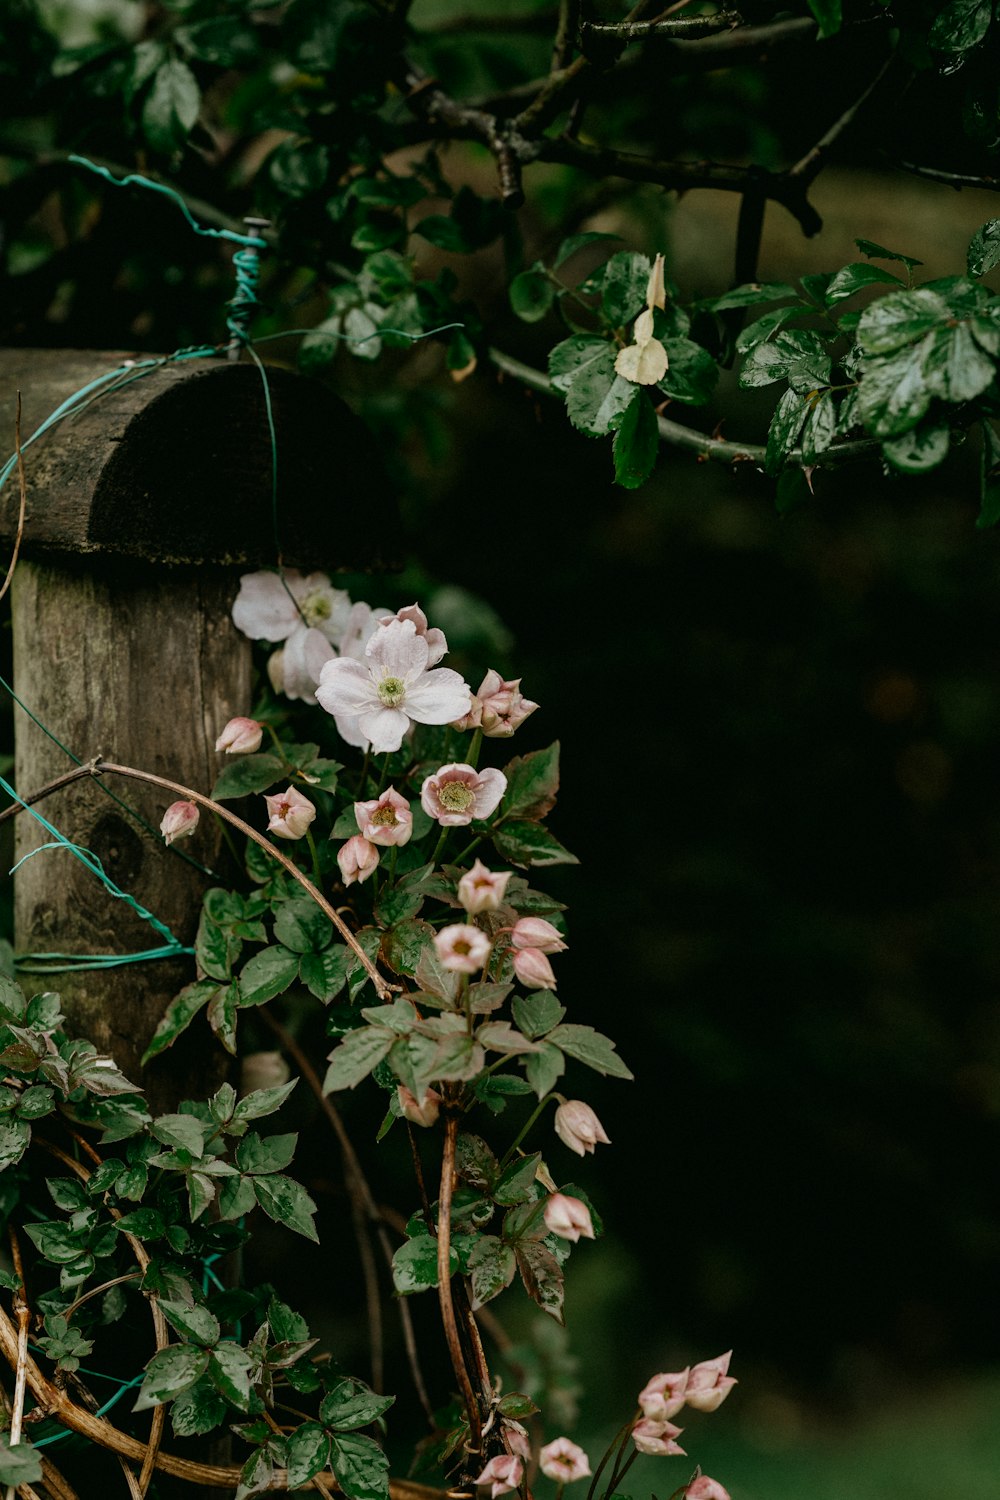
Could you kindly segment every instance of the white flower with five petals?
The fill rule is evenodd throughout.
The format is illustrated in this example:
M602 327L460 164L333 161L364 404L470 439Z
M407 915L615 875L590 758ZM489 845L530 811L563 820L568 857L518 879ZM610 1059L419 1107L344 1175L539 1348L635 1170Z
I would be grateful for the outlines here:
M315 696L323 708L337 718L343 716L356 721L358 732L370 742L373 754L397 751L411 723L447 724L469 712L472 691L457 672L447 668L428 669L429 650L426 636L419 634L414 621L394 619L375 631L367 646L364 662L339 657L324 664Z

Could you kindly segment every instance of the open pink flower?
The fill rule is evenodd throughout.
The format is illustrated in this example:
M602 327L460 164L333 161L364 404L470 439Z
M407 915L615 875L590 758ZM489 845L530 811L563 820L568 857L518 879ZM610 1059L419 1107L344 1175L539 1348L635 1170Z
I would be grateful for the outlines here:
M460 878L457 888L458 901L471 916L485 911L498 909L503 900L507 884L511 877L511 872L493 873L477 858L472 868Z
M388 615L377 622L385 627L391 619L413 622L418 635L425 638L428 648L428 667L434 667L448 651L447 641L443 631L437 628L429 628L427 617L420 607L415 603L397 611L395 615Z
M528 916L520 918L511 929L511 942L516 949L536 949L545 953L557 953L566 950L567 944L553 924L542 918Z
M177 800L168 807L161 821L160 831L167 846L178 839L190 836L194 833L200 818L199 808L193 802L186 800Z
M563 1437L554 1440L542 1448L539 1457L539 1467L545 1476L560 1483L567 1483L590 1476L591 1472L588 1458L584 1450L567 1438Z
M263 728L259 722L245 717L236 717L228 721L215 743L215 750L231 754L251 753L258 750L262 742Z
M712 1412L721 1405L737 1382L735 1378L729 1377L728 1372L732 1350L714 1359L702 1362L692 1367L688 1378L685 1401L688 1406L703 1412Z
M689 1369L680 1372L660 1373L653 1377L639 1394L638 1401L644 1417L659 1422L669 1421L684 1405Z
M492 950L492 942L479 928L470 924L452 924L444 928L434 936L434 945L443 967L451 972L474 974L483 968Z
M316 696L321 706L336 717L343 716L356 721L358 732L369 741L375 754L398 751L411 721L430 724L447 724L467 710L471 693L459 674L447 668L428 669L429 651L426 638L418 634L413 621L392 620L377 630L368 643L364 662L339 657L324 664Z
M637 1451L650 1456L684 1456L686 1451L677 1444L676 1439L683 1430L666 1421L655 1421L649 1418L642 1418L632 1429L632 1438Z
M404 846L412 835L413 820L409 802L393 789L389 787L378 799L354 803L355 815L360 832L369 842L382 846Z
M283 575L272 571L261 571L242 576L238 594L232 608L232 617L237 628L251 639L284 642L297 631L316 629L331 643L337 642L344 630L351 608L350 598L345 591L333 588L327 574L319 572L305 575L295 569L285 569Z
M556 1133L568 1148L582 1156L589 1152L593 1154L597 1143L611 1144L597 1115L589 1105L579 1100L569 1100L560 1105L555 1112L554 1126Z
M380 859L378 848L361 835L356 835L346 841L337 854L337 860L344 885L348 886L356 882L363 883L373 874L379 863Z
M704 1474L699 1474L688 1484L682 1492L683 1500L731 1500L729 1493L718 1481Z
M421 804L425 812L444 826L460 826L469 824L474 819L485 819L495 811L506 789L507 780L503 773L493 768L487 768L480 772L467 763L449 763L424 780L421 792Z
M578 1199L558 1192L549 1195L544 1210L544 1221L549 1232L576 1243L582 1237L589 1239L595 1238L590 1212L584 1203Z
M285 792L265 797L269 815L268 830L278 837L289 839L297 839L303 837L316 816L316 808L313 803L295 788L290 786Z
M496 1500L501 1495L518 1489L523 1476L523 1461L515 1455L500 1455L489 1460L482 1472L474 1482L478 1485L491 1484L491 1500Z
M441 1097L434 1089L427 1089L422 1102L418 1101L411 1091L403 1084L398 1084L397 1089L397 1099L401 1115L411 1123L425 1128L433 1126L436 1122L440 1113Z

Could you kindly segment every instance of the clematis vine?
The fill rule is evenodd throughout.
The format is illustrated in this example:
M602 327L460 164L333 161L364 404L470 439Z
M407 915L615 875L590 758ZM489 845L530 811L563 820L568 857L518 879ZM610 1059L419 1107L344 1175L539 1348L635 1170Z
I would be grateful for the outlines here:
M662 1373L653 1377L639 1394L638 1402L645 1418L659 1422L669 1421L684 1405L689 1369L678 1372Z
M285 643L267 665L273 687L290 698L315 703L314 689L324 662L332 657L348 623L351 612L351 600L346 592L333 587L327 574L318 572L304 575L293 568L280 573L265 571L244 575L231 613L235 626L251 639Z
M685 1404L701 1412L713 1412L721 1405L737 1382L735 1378L729 1376L728 1371L732 1355L732 1350L714 1359L702 1362L692 1367L688 1378L685 1395Z
M494 670L490 668L473 698L468 714L453 726L461 730L480 729L484 736L491 738L509 737L540 706L521 695L519 679L505 680Z
M343 716L356 722L358 732L366 738L375 754L397 751L412 722L428 724L447 724L468 711L471 693L459 674L448 668L429 668L430 652L426 636L419 634L413 620L392 619L376 630L366 646L364 662L341 657L328 661L322 669L316 695L319 704L335 717Z

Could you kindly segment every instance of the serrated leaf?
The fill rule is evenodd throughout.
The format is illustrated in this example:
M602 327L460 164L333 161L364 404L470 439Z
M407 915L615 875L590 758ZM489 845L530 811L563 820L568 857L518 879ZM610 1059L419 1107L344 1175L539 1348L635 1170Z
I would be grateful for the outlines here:
M715 361L705 349L691 340L684 338L668 338L663 341L668 359L668 366L665 374L658 384L661 390L673 399L692 405L703 405L711 399L719 378L719 369Z
M321 1403L320 1418L326 1427L342 1432L356 1430L370 1425L381 1417L394 1403L396 1397L379 1395L359 1381L347 1377L331 1388Z
M808 400L795 390L787 389L777 406L769 428L765 460L765 471L774 476L782 468L786 455L793 449L809 413Z
M375 1068L388 1053L396 1039L396 1034L388 1028L376 1027L365 1027L348 1033L329 1056L329 1065L323 1087L326 1094L348 1088L353 1088Z
M993 219L978 228L969 245L967 255L967 267L969 275L978 278L986 274L1000 263L1000 219Z
M326 1005L333 1000L344 987L355 961L355 957L345 944L331 946L321 953L308 953L301 956L299 967L299 977L313 995Z
M562 1024L549 1033L548 1042L557 1046L567 1055L606 1075L631 1080L634 1076L616 1053L614 1042L591 1027L577 1024Z
M40 1454L28 1440L22 1438L17 1444L11 1445L9 1433L5 1432L0 1437L0 1484L17 1487L23 1484L33 1484L41 1481L43 1477Z
M333 936L333 924L314 902L308 899L293 899L280 904L275 915L274 934L277 941L295 954L321 952L329 946Z
M469 1272L475 1305L483 1305L510 1285L516 1271L516 1258L513 1249L494 1236L481 1236L469 1257Z
M796 297L797 293L795 287L782 283L746 283L727 292L705 304L714 311L721 311L758 305L762 303Z
M807 416L801 432L800 443L803 459L808 462L814 462L830 445L837 433L837 413L832 394L821 392L807 404Z
M613 327L620 327L632 321L645 306L651 263L648 257L638 252L622 251L614 254L591 279L591 284L601 291L601 311Z
M189 1437L200 1436L213 1430L227 1417L228 1407L211 1382L203 1377L176 1397L171 1408L171 1421L174 1433L179 1437Z
M566 394L567 414L572 424L579 430L592 437L604 436L615 430L636 394L636 385L615 372L615 351L612 345L605 342L601 353L582 366L573 377Z
M947 456L950 440L950 430L947 424L930 423L921 425L900 437L885 442L882 446L882 454L890 464L901 472L909 474L923 473L938 466Z
M388 1458L372 1439L356 1434L338 1434L331 1437L330 1463L338 1483L348 1500L389 1500L388 1470Z
M541 1159L541 1154L537 1152L531 1155L516 1159L503 1171L493 1187L491 1195L498 1204L509 1207L532 1199L537 1169Z
M522 866L561 864L575 864L579 862L541 823L521 820L511 820L493 829L491 836L499 854L511 863Z
M238 1344L230 1342L222 1342L212 1351L207 1373L221 1394L241 1410L246 1411L250 1405L251 1386L250 1381L251 1357L247 1351Z
M888 355L915 343L929 333L947 323L953 315L948 304L938 293L924 287L887 295L870 305L863 314L858 325L858 342L866 355Z
M565 1059L561 1049L547 1041L541 1041L537 1052L526 1056L524 1060L525 1071L528 1083L540 1099L550 1092L565 1070Z
M208 1370L209 1351L186 1344L169 1346L155 1354L146 1366L146 1372L133 1411L140 1411L148 1409L171 1399L194 1384Z
M523 1033L532 1040L545 1036L549 1032L560 1022L565 1014L565 1009L551 992L539 991L528 997L515 997L512 1009L514 1021Z
M154 1240L163 1236L166 1228L165 1220L159 1210L149 1207L141 1207L115 1220L115 1227L120 1233L130 1234L141 1241Z
M177 58L170 58L158 67L142 110L143 129L148 141L156 150L169 154L182 149L197 119L200 107L201 93L195 76L187 64Z
M547 748L514 758L504 768L507 785L501 805L501 813L506 816L535 820L543 818L554 807L559 786L559 765L560 745L557 740Z
M516 1247L516 1261L526 1290L535 1303L559 1323L563 1323L564 1280L562 1271L552 1252L539 1242L532 1240L520 1240Z
M397 974L414 977L424 949L433 942L435 932L433 927L423 919L411 918L398 923L384 934L381 943L381 951L387 965Z
M214 1345L219 1339L221 1331L218 1319L205 1307L196 1305L191 1306L178 1302L166 1300L162 1298L158 1299L160 1310L174 1329L186 1340L192 1343L204 1346Z
M239 984L235 981L224 987L218 988L207 1006L206 1015L213 1032L224 1048L233 1056L236 1052L236 1017L240 996Z
M298 1140L297 1133L292 1133L264 1138L251 1131L242 1138L237 1146L235 1156L236 1163L241 1172L253 1175L266 1175L283 1170L292 1161Z
M568 392L573 380L590 369L596 362L605 359L611 347L606 339L593 335L576 335L555 346L549 353L548 370L554 388L564 394Z
M965 52L982 41L990 27L993 13L992 0L952 0L936 17L928 34L928 44L939 51Z
M153 1058L171 1046L178 1036L185 1031L199 1011L212 999L218 987L213 980L199 980L185 987L170 1003L141 1059L143 1066Z
M318 1243L318 1237L313 1220L316 1210L316 1205L304 1188L292 1179L281 1175L253 1177L253 1189L259 1205L273 1220Z
M251 957L243 967L238 977L239 1003L241 1007L250 1007L265 1003L288 989L298 979L300 958L299 954L279 944L262 949Z
M171 1147L189 1152L192 1157L199 1158L203 1155L207 1136L211 1127L194 1116L187 1114L172 1113L154 1118L150 1128L153 1136L162 1143Z
M289 1489L296 1489L306 1484L326 1467L329 1459L330 1443L328 1435L320 1425L314 1422L306 1422L292 1432L286 1440L286 1459Z
M237 1103L232 1117L234 1122L244 1122L269 1115L277 1111L289 1096L299 1082L296 1078L287 1083L270 1088L252 1091Z
M31 1131L28 1123L20 1120L12 1120L6 1117L0 1120L0 1173L20 1160L30 1143Z
M461 976L444 968L432 943L422 950L413 976L422 990L434 996L450 1006L456 1002L461 983Z
M816 335L806 330L780 330L773 340L755 345L746 356L739 377L740 387L755 388L789 378L794 371L799 371L815 385L827 384L829 376L829 357L825 346Z
M876 243L866 239L856 239L854 243L857 249L864 255L870 258L900 262L910 269L920 266L924 262L901 253L892 251Z
M437 1251L438 1239L428 1234L421 1234L407 1241L395 1251L392 1263L393 1284L399 1295L411 1295L438 1286ZM457 1252L453 1245L449 1247L451 1274L459 1270L459 1260Z
M899 278L881 267L864 262L848 264L834 275L826 290L825 300L828 307L832 307L852 296L866 287L876 284L904 285Z

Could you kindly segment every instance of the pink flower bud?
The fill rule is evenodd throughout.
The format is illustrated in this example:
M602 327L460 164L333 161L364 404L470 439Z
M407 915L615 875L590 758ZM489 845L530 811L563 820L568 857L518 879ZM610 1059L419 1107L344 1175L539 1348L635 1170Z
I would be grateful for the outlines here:
M712 1412L722 1404L737 1381L728 1374L732 1350L714 1359L697 1364L690 1371L684 1400L688 1406L703 1412Z
M360 835L354 835L338 850L337 859L344 885L349 886L355 882L362 883L372 875L379 864L380 856L376 846Z
M192 835L199 821L200 815L198 807L190 800L178 800L171 804L166 811L160 825L160 831L167 846L178 839Z
M285 792L265 797L269 815L267 828L276 836L287 839L297 839L303 837L316 816L316 809L313 803L295 788L290 786Z
M520 918L511 929L511 942L516 949L536 949L549 954L565 951L568 946L554 925L542 918L528 916Z
M554 1440L542 1448L539 1457L539 1465L542 1473L547 1477L559 1483L567 1483L590 1476L591 1472L588 1458L584 1450L567 1438L563 1437Z
M256 752L262 744L263 728L259 722L243 717L235 717L227 723L215 744L215 751L223 751L230 754Z
M393 789L389 787L378 799L354 803L355 816L362 836L370 842L380 846L402 846L408 842L412 833L413 820L409 802Z
M491 1458L475 1481L477 1485L491 1484L491 1500L497 1500L497 1497L518 1488L523 1476L523 1461L515 1455L502 1455Z
M555 989L556 979L548 958L539 949L530 949L518 950L514 949L512 954L514 971L519 982L529 989Z
M559 1106L556 1111L554 1125L556 1133L568 1148L582 1156L589 1152L593 1154L597 1143L611 1144L598 1117L591 1107L583 1101L569 1100Z
M472 869L464 874L458 882L457 893L460 903L471 916L485 911L498 909L503 900L507 884L511 877L511 872L493 873L477 858Z
M469 824L474 819L486 819L496 809L506 789L507 781L502 772L490 767L480 772L466 763L449 763L424 780L421 792L421 804L425 812L444 826L461 826Z
M632 1439L637 1450L641 1453L652 1456L685 1456L685 1451L675 1441L683 1430L666 1421L662 1422L643 1417L632 1429Z
M482 969L490 955L492 948L491 940L478 928L471 924L453 924L442 929L434 938L434 945L438 956L444 968L457 973L473 974Z
M671 1373L662 1373L653 1377L639 1394L638 1403L645 1417L656 1422L667 1422L683 1407L689 1371L686 1367L683 1371Z
M492 668L484 679L476 695L478 706L478 726L486 737L509 737L539 705L524 698L519 689L521 679L506 681Z
M685 1500L731 1500L729 1493L718 1481L706 1475L700 1474L691 1481L681 1493Z
M528 1433L522 1424L512 1419L503 1419L501 1429L502 1435L510 1452L528 1462L531 1458L531 1445Z
M433 1126L436 1122L440 1113L441 1096L431 1088L426 1091L423 1101L419 1103L413 1094L405 1085L399 1084L397 1088L397 1100L401 1115L411 1123L425 1128Z
M593 1227L589 1210L581 1200L559 1193L554 1193L548 1197L544 1211L544 1221L548 1230L559 1237L567 1239L575 1243L582 1237L589 1239L595 1239Z

